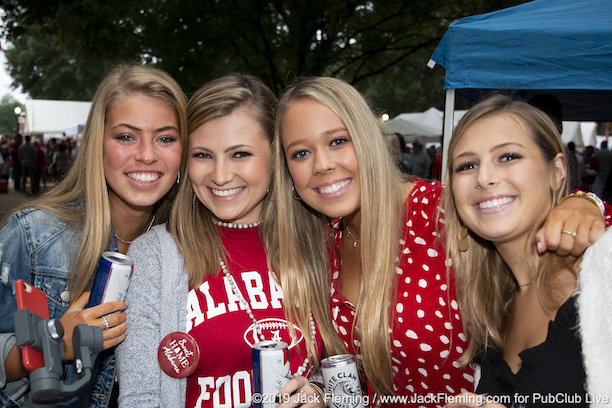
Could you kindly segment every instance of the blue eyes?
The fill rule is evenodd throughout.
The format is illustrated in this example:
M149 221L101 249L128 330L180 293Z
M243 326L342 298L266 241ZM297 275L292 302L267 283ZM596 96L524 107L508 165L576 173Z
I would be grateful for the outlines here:
M306 158L310 153L310 151L306 149L301 149L303 150L298 150L293 153L290 157L292 160L298 160ZM333 148L337 148L341 147L350 141L350 139L346 138L337 138L332 140L329 144L329 146Z
M117 140L124 141L129 141L133 139L133 137L131 135L127 134L120 134L115 137Z
M246 158L252 156L252 154L248 152L243 151L239 151L232 154L231 158L241 159ZM213 157L208 153L204 152L196 152L192 154L193 159L194 158L201 159L209 159Z
M167 144L172 143L177 141L177 138L173 136L162 136L154 140L161 142L163 144ZM115 136L115 139L121 141L128 142L136 139L130 134L126 133L122 133Z
M507 162L515 160L522 158L522 155L521 155L517 153L507 153L509 154L505 154L500 157L500 161L505 162Z
M308 154L308 152L304 150L299 150L291 155L291 158L294 159L301 159L307 156Z
M245 158L251 156L251 153L242 151L238 152L237 152L231 157L236 158Z
M454 171L455 173L459 173L477 168L479 165L479 161L470 161L468 162L461 162L455 166ZM523 158L522 154L516 153L504 153L498 157L498 161L502 163L507 163L515 161Z
M462 164L457 166L454 171L457 173L458 173L475 168L477 163L471 162L468 163L462 163Z

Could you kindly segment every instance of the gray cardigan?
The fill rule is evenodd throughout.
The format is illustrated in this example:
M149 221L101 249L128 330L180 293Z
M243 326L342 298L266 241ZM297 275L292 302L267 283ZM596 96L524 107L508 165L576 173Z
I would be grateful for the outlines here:
M186 398L186 380L173 378L163 373L158 363L157 354L159 344L167 334L177 331L186 332L186 311L188 291L188 279L184 269L184 262L172 237L166 230L166 224L154 227L131 244L128 253L134 260L134 269L127 296L127 323L128 327L126 340L118 346L116 353L120 390L119 407L184 408Z

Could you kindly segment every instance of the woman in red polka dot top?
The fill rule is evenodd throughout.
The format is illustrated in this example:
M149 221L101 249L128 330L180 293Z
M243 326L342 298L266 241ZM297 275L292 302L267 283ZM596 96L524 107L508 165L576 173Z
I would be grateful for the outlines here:
M349 84L335 78L309 78L289 89L282 98L277 109L274 149L276 163L275 192L279 212L280 264L283 270L320 272L326 269L331 272L331 313L338 332L349 352L356 355L361 364L371 402L375 395L383 405L412 406L441 406L445 404L445 396L475 389L471 367L462 368L458 361L468 344L462 327L452 276L447 275L444 251L438 241L443 220L436 220L442 185L416 179L406 182L395 166L386 149L378 121L361 95ZM286 302L291 299L290 290L307 290L298 288L284 288ZM325 251L331 247L331 270ZM404 398L391 401L381 399L392 395ZM590 204L596 217L597 208Z

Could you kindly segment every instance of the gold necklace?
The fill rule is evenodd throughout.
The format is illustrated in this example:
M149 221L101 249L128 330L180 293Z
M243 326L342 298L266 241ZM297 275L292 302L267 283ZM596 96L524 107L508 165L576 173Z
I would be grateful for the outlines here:
M128 245L132 243L135 240L127 241L126 241L122 239L115 233L114 234L115 238L121 242ZM145 233L149 231L152 226L152 225L156 218L156 214L154 214L145 232Z
M359 240L356 239L351 232L350 228L347 223L346 228L347 232L350 237L354 240L353 246L355 249L358 243L359 245Z

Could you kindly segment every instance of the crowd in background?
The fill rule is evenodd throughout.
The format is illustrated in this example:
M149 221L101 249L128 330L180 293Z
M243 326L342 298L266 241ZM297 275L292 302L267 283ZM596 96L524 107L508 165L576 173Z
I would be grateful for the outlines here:
M69 169L78 150L77 140L65 137L59 138L52 138L46 141L28 136L23 136L19 134L14 134L10 137L4 136L0 137L0 149L1 153L0 166L0 180L5 181L13 180L15 190L26 192L29 183L29 191L33 194L39 194L47 189L47 181L54 183L61 180Z

